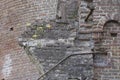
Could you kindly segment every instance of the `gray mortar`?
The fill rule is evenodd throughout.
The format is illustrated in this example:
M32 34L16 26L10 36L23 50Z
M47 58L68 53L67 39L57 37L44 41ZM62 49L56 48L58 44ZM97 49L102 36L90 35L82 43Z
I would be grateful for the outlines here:
M22 36L23 37L19 39L20 45L26 47L26 46L31 48L28 50L39 60L44 72L46 72L48 71L53 67L61 60L65 57L71 54L82 53L82 52L87 53L91 52L90 43L90 41L81 41L78 39L85 38L90 38L90 34L85 35L79 34L79 26L77 21L75 20L79 20L75 17L72 19L67 18L67 24L62 22L60 22L62 20L59 20L59 22L60 23L52 22L46 22L48 23L52 23L52 28L50 29L45 29L43 34L36 39L32 39L31 36L35 33L35 29L30 29L23 34ZM65 61L60 64L54 69L51 72L44 76L44 80L92 80L93 76L93 66L89 66L93 64L93 59L92 55L86 55L82 56L78 55L80 56L76 56L69 58ZM78 0L72 1L74 0L69 0L71 1L65 2L63 3L67 5L65 7L68 9L65 14L68 17L72 15L74 14L72 13L77 13L73 10L78 8L78 6L76 2ZM79 15L77 14L74 15L77 16ZM69 4L73 4L74 5L69 5ZM64 21L66 20L61 19ZM82 5L81 5L81 6L85 7ZM40 25L42 24L37 24ZM85 65L80 65L83 64Z

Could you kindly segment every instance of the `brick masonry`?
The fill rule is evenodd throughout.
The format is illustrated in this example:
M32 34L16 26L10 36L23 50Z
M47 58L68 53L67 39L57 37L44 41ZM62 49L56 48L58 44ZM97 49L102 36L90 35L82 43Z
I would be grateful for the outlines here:
M36 80L39 76L38 72L36 68L29 59L27 55L25 53L24 49L21 48L18 44L18 37L23 33L26 28L25 26L29 23L30 23L37 19L41 19L45 20L50 19L54 19L56 16L57 0L21 0L0 0L0 80Z
M80 35L79 34L78 14L79 4L79 0L71 0L67 1L63 0L60 0L60 1L57 12L58 12L57 16L58 18L51 22L52 21L40 23L31 23L34 25L30 25L27 31L22 35L21 44L21 45L25 47L29 47L30 48L26 50L29 51L28 55L30 55L33 57L37 58L37 62L38 60L40 61L39 66L42 66L38 68L40 69L40 70L43 74L50 70L50 72L44 76L44 80L69 80L73 79L82 80L87 79L92 80L93 76L93 68L92 63L93 65L93 59L91 54L87 55L85 54L91 52L90 48L89 43L90 42L86 41L86 45L81 45L84 44L84 41L80 42L82 36ZM67 56L75 54L79 54L80 53L84 53L84 56L79 55L70 57L71 58L67 58ZM51 67L54 67L57 63L58 65L54 69ZM48 23L50 26L50 28L47 28ZM63 60L62 63L58 64L61 60ZM88 36L87 38L89 38ZM52 70L50 69L52 68ZM37 37L34 37L35 36ZM31 39L32 38L34 39Z
M110 57L107 62L110 62L111 65L109 65L103 68L98 67L94 69L94 74L96 74L95 77L96 80L118 80L120 79L119 75L120 77L120 67L119 63L120 61L120 57L119 46L120 48L119 41L119 32L120 22L119 24L120 18L120 1L118 0L104 0L106 1L100 0L94 0L93 2L96 7L94 12L93 14L94 26L98 27L103 30L103 32L101 36L103 36L103 38L100 42L102 47L106 48L107 50L111 52L111 53L106 56ZM116 36L112 35L112 33L116 33L117 34ZM118 24L117 22L118 20ZM115 21L112 21L113 20Z
M59 17L64 16L62 20L62 21L66 23L69 22L74 23L67 26L68 27L62 25L62 29L60 25L56 25L60 27L54 27L51 32L45 34L42 38L47 37L51 39L55 39L55 41L57 37L58 41L56 45L50 45L46 46L48 47L35 49L36 55L39 56L40 60L43 61L42 64L44 68L44 72L57 63L61 58L67 54L70 54L82 51L82 52L86 51L90 52L92 50L97 50L103 48L109 51L107 54L97 54L93 56L85 56L84 58L80 56L76 57L74 57L70 60L68 60L73 62L71 64L68 62L64 63L72 67L66 67L66 65L64 65L65 69L64 69L60 67L56 70L55 70L47 77L45 78L48 80L48 78L53 79L61 80L61 76L63 80L67 80L69 76L69 78L77 78L84 80L87 76L87 80L93 79L93 75L94 76L94 80L120 80L120 56L119 47L120 49L119 40L119 29L120 23L119 25L120 17L120 1L118 0L82 0L78 2L79 4L79 12L77 16L75 13L73 13L76 8L72 5L75 9L69 9L71 6L67 7L63 6L61 8L63 13L58 16ZM26 32L26 27L29 23L33 23L36 19L41 21L42 20L48 21L50 19L55 19L56 17L57 11L58 13L60 12L56 10L59 9L57 6L58 4L57 0L15 0L0 0L0 64L0 80L35 80L39 77L39 73L35 65L33 65L28 57L25 53L25 50L18 45L18 38L25 30ZM94 61L95 67L84 67L86 68L75 66L77 65L75 64L80 65L80 63L86 63L84 62L90 59L91 61L88 63L93 63ZM87 22L85 22L86 17L90 11L91 10L87 7L94 7L95 9L92 15L89 17ZM46 60L46 57L44 53L48 53L50 51L48 60ZM78 15L79 17L79 25L81 26L75 26L75 23L78 23ZM62 4L60 5L65 5L64 2L66 0L61 0ZM74 73L79 70L83 73ZM56 22L61 23L61 19ZM64 17L69 18L68 20L64 19ZM68 41L67 45L63 42ZM74 0L69 0L68 5L69 3ZM42 54L41 55L37 55L38 53L42 53ZM54 54L50 54L53 53L58 53L58 55ZM79 62L80 61L82 62L74 64L75 62ZM68 72L68 74L66 73L65 75L64 71ZM69 10L72 14L67 14L69 13ZM49 62L52 63L53 61L53 64L49 64ZM48 42L44 40L43 42ZM62 52L64 54L59 54ZM55 57L54 58L50 57L51 56ZM91 36L91 32L93 33ZM54 73L55 71L56 75ZM45 30L48 31L50 30ZM62 34L57 34L60 33ZM53 35L55 36L50 36ZM75 46L72 45L74 44ZM96 46L99 45L101 46ZM40 56L42 55L43 57ZM59 55L60 57L57 56ZM70 65L72 64L73 66ZM81 74L83 75L78 75ZM94 74L93 73L94 70Z

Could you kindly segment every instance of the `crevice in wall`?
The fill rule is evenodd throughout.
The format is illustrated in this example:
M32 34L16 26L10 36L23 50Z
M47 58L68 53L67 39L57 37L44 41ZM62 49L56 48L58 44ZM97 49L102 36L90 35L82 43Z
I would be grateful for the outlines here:
M13 31L14 29L12 26L9 30L9 31Z

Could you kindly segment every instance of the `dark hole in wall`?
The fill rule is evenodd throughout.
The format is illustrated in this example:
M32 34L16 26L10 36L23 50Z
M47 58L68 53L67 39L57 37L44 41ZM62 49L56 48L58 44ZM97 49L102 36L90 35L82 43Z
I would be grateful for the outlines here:
M57 19L62 19L62 17L57 15L56 16Z
M117 33L110 33L111 37L117 37Z
M13 31L15 29L12 27L8 30Z
M88 2L93 2L93 0L84 0Z

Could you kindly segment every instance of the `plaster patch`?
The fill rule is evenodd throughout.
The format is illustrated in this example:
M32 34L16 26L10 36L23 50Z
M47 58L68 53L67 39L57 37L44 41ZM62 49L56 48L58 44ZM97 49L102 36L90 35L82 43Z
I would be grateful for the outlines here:
M9 54L7 55L5 55L4 60L5 61L3 65L2 72L2 73L4 77L5 78L9 77L11 73L12 69L12 65L11 67L12 63L12 60L10 56L12 55Z

